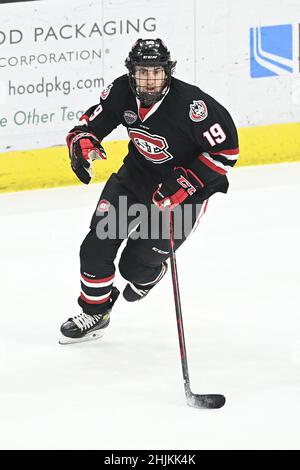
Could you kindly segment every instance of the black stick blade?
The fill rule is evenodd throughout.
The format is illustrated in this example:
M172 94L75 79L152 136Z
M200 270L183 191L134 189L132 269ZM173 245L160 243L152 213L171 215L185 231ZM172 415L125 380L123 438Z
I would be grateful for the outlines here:
M187 400L187 404L192 407L206 409L216 409L220 408L224 405L226 400L224 395L218 394L206 394L200 395L191 393L186 395Z

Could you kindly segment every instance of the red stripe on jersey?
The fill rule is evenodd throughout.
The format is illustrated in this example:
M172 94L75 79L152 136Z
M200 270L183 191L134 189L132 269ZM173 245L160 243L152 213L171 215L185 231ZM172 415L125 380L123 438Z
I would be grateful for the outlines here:
M95 301L96 300L91 300L85 297L83 293L81 293L80 296L80 298L84 300L86 303L93 304L101 304L107 302L109 299L111 294L110 294L106 297L103 299Z
M239 153L239 148L237 148L235 149L226 150L222 150L220 151L215 153L210 151L209 153L213 155L220 155L220 154L232 156L233 155L238 155Z
M84 114L80 117L79 121L86 120L88 123L89 121L89 116L85 114Z
M209 199L205 200L203 204L204 204L203 210L201 215L204 215L207 209L208 204L209 200L207 200Z
M222 175L226 175L227 173L227 171L223 169L216 165L212 162L202 155L201 155L197 157L199 160L211 169Z
M82 274L81 273L81 277L86 281L91 283L100 284L112 280L115 276L114 274L110 276L104 278L96 279L92 279L87 277Z
M203 204L201 208L200 212L193 227L193 233L196 230L200 222L200 220L205 213L207 209L208 203L208 201L210 200L206 199Z

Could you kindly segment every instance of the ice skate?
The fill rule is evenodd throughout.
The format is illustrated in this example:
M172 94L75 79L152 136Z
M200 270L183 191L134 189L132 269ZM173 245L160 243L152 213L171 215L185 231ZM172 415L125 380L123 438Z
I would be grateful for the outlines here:
M106 311L100 314L93 315L82 312L63 323L60 330L62 334L58 344L65 344L76 343L98 339L102 337L110 322L110 314L113 306L119 295L119 290L115 287L112 288L111 301L110 305Z
M167 271L168 267L167 261L163 261L161 271L155 281L151 283L145 284L139 284L128 282L123 292L123 296L126 300L130 302L134 302L143 299L158 282L163 278Z

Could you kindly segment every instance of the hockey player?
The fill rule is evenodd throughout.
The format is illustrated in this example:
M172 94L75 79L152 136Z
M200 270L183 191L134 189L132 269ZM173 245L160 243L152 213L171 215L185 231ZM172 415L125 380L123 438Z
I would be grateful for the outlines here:
M154 204L161 215L166 207L173 210L178 206L182 207L189 204L192 209L192 221L194 225L209 197L217 192L227 193L228 187L227 172L235 165L238 155L238 140L236 128L228 111L214 99L196 86L184 82L172 76L176 63L171 60L169 51L161 39L139 39L133 46L125 62L128 73L118 78L101 93L100 101L85 112L79 125L73 128L67 136L71 166L78 178L87 185L91 179L91 164L94 159L107 159L101 141L115 128L121 124L127 128L129 138L128 153L119 171L111 175L105 185L90 224L90 230L80 247L81 293L78 299L82 312L66 321L61 327L62 343L83 341L101 336L109 323L111 310L120 292L114 286L115 268L114 261L123 239L128 238L120 257L119 272L128 282L122 294L129 303L142 299L165 275L170 254L169 240L163 237L160 225L157 237L139 238L127 233L126 237L118 235L104 238L97 233L97 224L112 211L117 215L121 215L120 196L126 197L128 206L139 203L152 210ZM175 250L185 241L188 233L184 233L175 240ZM154 222L149 210L149 234ZM128 216L128 228L134 218Z

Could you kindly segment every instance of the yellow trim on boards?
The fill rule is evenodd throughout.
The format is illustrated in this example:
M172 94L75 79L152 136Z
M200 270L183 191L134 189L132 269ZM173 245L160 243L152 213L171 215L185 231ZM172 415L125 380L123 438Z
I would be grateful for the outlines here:
M0 153L0 192L9 192L23 190L54 187L81 184L71 170L69 162L68 152L65 146L41 149ZM239 128L240 157L237 166L267 164L300 161L300 123L291 123L289 124L278 124L266 126ZM122 164L123 158L126 157L128 141L108 141L103 143L109 159L105 161L97 161L93 163L94 182L106 181L111 173L117 170Z
M0 192L7 192L41 188L45 188L83 184L77 178L71 169L67 146L59 146L44 149L40 149L21 151L15 151L0 153ZM93 164L93 182L106 181L112 172L116 171L122 164L123 159L126 154L128 141L115 141L113 142L107 142L103 144L109 158L104 161L95 161Z

